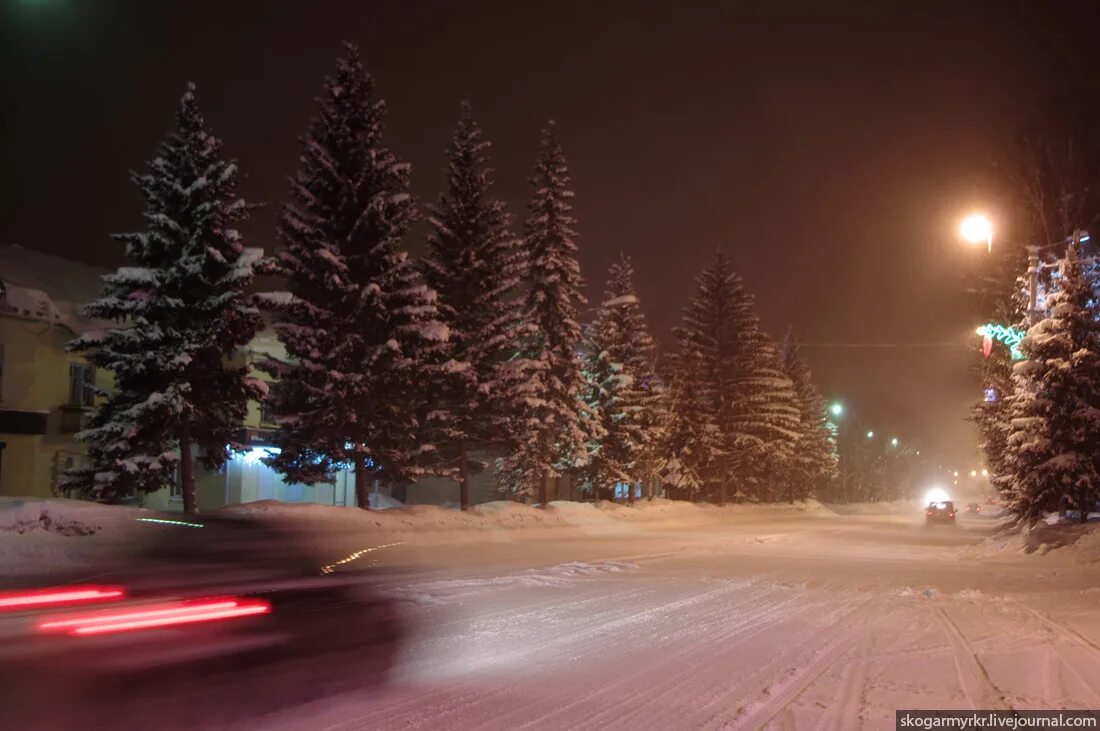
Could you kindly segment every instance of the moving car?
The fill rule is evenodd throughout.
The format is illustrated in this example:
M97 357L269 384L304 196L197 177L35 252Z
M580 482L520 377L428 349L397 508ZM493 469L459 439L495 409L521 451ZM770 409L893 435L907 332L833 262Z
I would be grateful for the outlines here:
M926 524L932 524L941 523L955 525L956 511L953 501L937 501L929 504L926 510Z
M981 512L981 507L979 503L975 502L971 502L967 504L966 509L966 513L974 513L976 514Z
M137 518L132 537L109 550L95 565L77 574L52 574L17 583L0 580L0 716L25 728L94 728L80 710L69 711L79 725L44 720L51 710L64 714L69 707L104 711L116 722L130 713L127 704L148 695L153 712L178 717L179 727L204 728L205 722L183 718L221 693L232 703L277 707L280 701L301 702L308 686L324 693L381 684L393 662L404 635L395 601L379 590L370 573L359 568L359 555L326 557L304 549L300 536L271 521L225 517L166 516ZM271 692L272 675L308 667L308 677L294 679L292 700L288 691ZM157 696L180 698L190 692L193 706L170 712L155 709ZM151 723L134 720L135 728Z

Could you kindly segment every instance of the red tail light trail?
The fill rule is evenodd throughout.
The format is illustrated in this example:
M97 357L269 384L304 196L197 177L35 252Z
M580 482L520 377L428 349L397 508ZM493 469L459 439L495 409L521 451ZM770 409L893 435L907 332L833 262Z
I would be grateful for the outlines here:
M125 592L121 587L99 586L71 586L28 591L0 593L0 611L38 609L125 598Z
M169 627L261 615L271 613L271 603L255 599L229 598L185 601L166 604L152 605L121 611L92 613L38 624L38 630L45 632L57 632L77 636L86 636Z

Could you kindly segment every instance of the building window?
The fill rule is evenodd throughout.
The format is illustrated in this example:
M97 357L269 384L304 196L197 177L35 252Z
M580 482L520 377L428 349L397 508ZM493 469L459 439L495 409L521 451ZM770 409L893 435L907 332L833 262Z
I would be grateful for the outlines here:
M260 425L263 426L273 427L277 425L274 404L276 385L268 382L268 391L267 395L260 403Z
M169 488L169 499L172 501L183 501L183 494L181 480L180 468L177 464L173 474L173 479Z
M75 407L91 407L94 403L94 367L86 363L71 363L69 371L69 392L68 405Z

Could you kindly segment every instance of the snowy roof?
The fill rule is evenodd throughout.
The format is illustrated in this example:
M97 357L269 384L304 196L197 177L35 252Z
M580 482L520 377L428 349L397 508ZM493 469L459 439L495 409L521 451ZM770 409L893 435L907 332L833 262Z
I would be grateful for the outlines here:
M83 317L79 313L81 306L95 299L100 293L101 279L109 270L47 254L13 244L0 243L0 313L46 322L64 325L75 333L82 333L97 324Z

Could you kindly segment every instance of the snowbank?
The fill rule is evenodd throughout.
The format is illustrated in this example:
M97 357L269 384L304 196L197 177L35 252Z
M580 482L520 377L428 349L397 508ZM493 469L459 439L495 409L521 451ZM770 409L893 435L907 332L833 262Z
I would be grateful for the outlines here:
M11 533L22 534L38 531L64 536L83 536L95 534L107 526L117 525L121 522L128 522L147 512L140 509L116 506L108 506L84 501L59 499L27 499L0 497L0 533Z
M987 538L980 543L963 551L962 556L982 559L1017 554L1043 556L1054 553L1061 559L1073 560L1080 563L1100 563L1100 520L1092 519L1084 525L1074 520L1065 520L1053 513L1030 529L1016 528L1003 531Z

